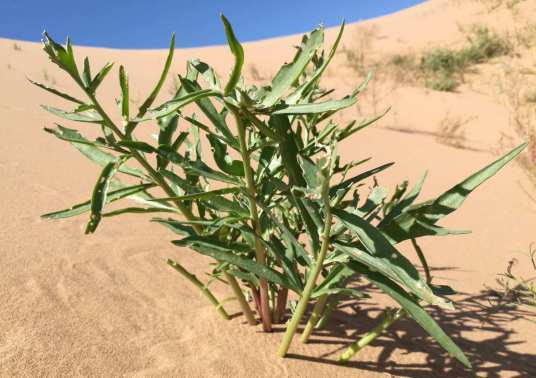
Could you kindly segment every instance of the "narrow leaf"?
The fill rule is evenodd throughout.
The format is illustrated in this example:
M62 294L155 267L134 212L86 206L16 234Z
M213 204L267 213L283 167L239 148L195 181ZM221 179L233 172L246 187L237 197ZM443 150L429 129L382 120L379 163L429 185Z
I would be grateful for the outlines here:
M235 58L235 62L230 76L224 90L224 96L228 96L235 87L238 82L240 78L242 68L244 61L244 53L243 49L241 45L236 38L233 30L229 22L223 14L221 14L220 17L223 23L225 32L230 49Z

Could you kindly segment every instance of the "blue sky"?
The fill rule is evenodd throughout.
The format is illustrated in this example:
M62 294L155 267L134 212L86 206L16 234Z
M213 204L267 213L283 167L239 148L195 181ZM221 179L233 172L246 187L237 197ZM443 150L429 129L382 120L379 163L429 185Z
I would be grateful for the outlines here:
M55 39L63 41L68 34L75 44L121 48L163 48L167 46L171 32L177 32L177 47L188 47L221 44L225 42L218 14L222 12L229 18L239 39L243 42L308 31L321 23L327 26L338 25L342 19L351 22L383 15L423 2L423 0L268 0L261 1L231 0L208 1L204 0L189 1L173 0L95 0L83 1L51 0L47 1L33 0L0 0L0 37L36 41L40 40L41 32L46 29Z

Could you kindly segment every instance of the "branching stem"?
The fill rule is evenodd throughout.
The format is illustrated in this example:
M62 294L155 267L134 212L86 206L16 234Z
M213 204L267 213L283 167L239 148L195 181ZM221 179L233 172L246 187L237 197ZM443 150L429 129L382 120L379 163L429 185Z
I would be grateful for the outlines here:
M386 309L384 313L382 321L375 327L358 340L351 344L343 354L339 357L338 362L343 363L347 362L350 358L374 340L384 331L389 327L397 320L404 316L405 312L403 309L398 309L396 312L390 309Z
M255 319L254 315L249 306L237 281L234 276L224 270L224 275L231 288L232 289L245 317L250 325L256 325L257 323Z
M217 311L225 321L231 319L220 302L219 302L208 288L194 275L188 272L183 266L176 262L170 259L168 259L167 263L178 272L182 275L194 285L199 288L204 295L215 307Z
M316 283L316 281L321 271L325 257L329 247L329 240L332 222L332 217L329 198L329 179L326 177L322 185L322 197L324 202L325 220L323 232L321 237L322 241L321 248L313 269L310 273L301 297L294 313L287 327L285 334L277 352L278 357L285 357L289 348L300 321L304 314L311 295Z
M317 301L306 325L300 339L303 343L307 343L310 336L318 321L323 313L328 299L328 294L323 294L325 295L320 296Z
M233 109L232 110L236 123L241 155L244 166L244 173L249 200L249 207L252 227L255 232L255 239L256 259L259 264L266 265L266 254L261 239L262 231L260 227L257 207L255 199L256 193L251 165L250 155L246 138L246 131L243 123L237 110ZM264 332L271 332L272 328L271 313L269 305L268 283L264 278L259 278L260 294L260 315Z

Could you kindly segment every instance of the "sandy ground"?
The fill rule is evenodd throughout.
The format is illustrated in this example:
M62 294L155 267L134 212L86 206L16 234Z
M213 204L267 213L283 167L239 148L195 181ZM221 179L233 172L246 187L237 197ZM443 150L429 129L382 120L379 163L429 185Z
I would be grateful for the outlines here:
M0 376L140 376L346 377L519 376L536 376L536 333L535 316L520 309L492 308L484 291L513 257L521 259L535 239L536 207L524 191L535 193L520 166L511 165L473 194L460 211L446 219L445 225L474 231L469 235L422 241L437 283L448 284L459 290L457 310L433 315L463 349L475 366L473 373L462 370L410 320L402 320L344 367L334 362L341 349L372 325L384 300L380 295L367 303L347 302L326 329L315 335L306 347L295 340L288 359L274 357L283 328L269 335L247 325L239 315L228 322L221 320L198 292L164 263L166 257L174 257L202 276L207 260L168 244L174 235L143 217L107 218L95 235L83 236L86 216L53 222L42 220L38 215L88 199L98 170L69 146L41 131L57 121L39 108L39 104L64 105L25 81L25 75L78 94L71 83L47 59L37 44L0 39L0 175L0 263L2 275L0 282ZM534 66L534 51L528 50L521 55L483 66L455 93L441 93L424 89L421 84L396 82L387 76L370 87L359 106L343 113L346 121L392 104L393 110L378 125L359 134L341 147L346 159L374 157L370 165L396 160L391 172L379 177L381 183L390 186L406 178L415 181L426 168L430 173L423 197L437 194L492 160L502 134L509 133L509 110L493 86L493 70L502 65ZM392 15L349 26L342 43L346 50L367 46L367 60L379 60L390 54L463 44L462 26L480 22L510 31L519 17L536 14L532 2L521 2L518 14L505 7L490 11L491 2L434 0ZM109 60L126 65L131 79L132 101L138 103L158 76L166 51L134 51L88 48L76 48L78 57L89 56L95 68ZM299 37L294 36L246 44L246 80L266 82L281 62L290 59ZM177 51L172 72L183 72L186 58L198 57L214 65L224 75L233 63L227 47L209 47ZM324 85L344 94L362 78L350 68L342 51L326 74ZM443 145L436 138L438 125L446 116L467 118L463 150ZM109 105L118 92L114 73L98 94ZM215 283L214 290L222 298L230 295L226 288ZM229 312L238 314L238 305L228 301ZM336 31L328 30L327 39L332 42ZM162 92L168 97L171 80Z

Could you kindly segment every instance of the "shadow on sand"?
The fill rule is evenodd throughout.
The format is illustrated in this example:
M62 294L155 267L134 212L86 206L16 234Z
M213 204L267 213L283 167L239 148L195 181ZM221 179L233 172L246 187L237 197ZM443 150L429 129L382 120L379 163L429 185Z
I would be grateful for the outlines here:
M459 295L456 301L456 310L448 312L426 308L445 331L462 349L473 365L473 370L468 370L450 356L411 319L401 319L370 345L382 348L377 361L349 361L346 366L372 371L417 378L442 377L468 377L483 376L492 378L505 376L524 377L536 377L536 350L531 353L516 352L511 348L523 343L530 335L519 335L511 328L514 321L535 321L532 337L536 337L536 313L511 304L501 303L499 299L494 300L491 291L483 291L476 295ZM353 341L376 324L376 316L383 308L366 306L363 310L358 301L348 301L340 304L323 330L317 330L311 337L310 344L320 343L333 345L333 349L327 354L317 357L289 354L287 357L321 363L338 365L337 358L347 347ZM422 353L426 356L426 363L401 363L390 360L390 356L396 349L405 354ZM476 342L474 332L479 334ZM348 334L348 329L354 330Z

